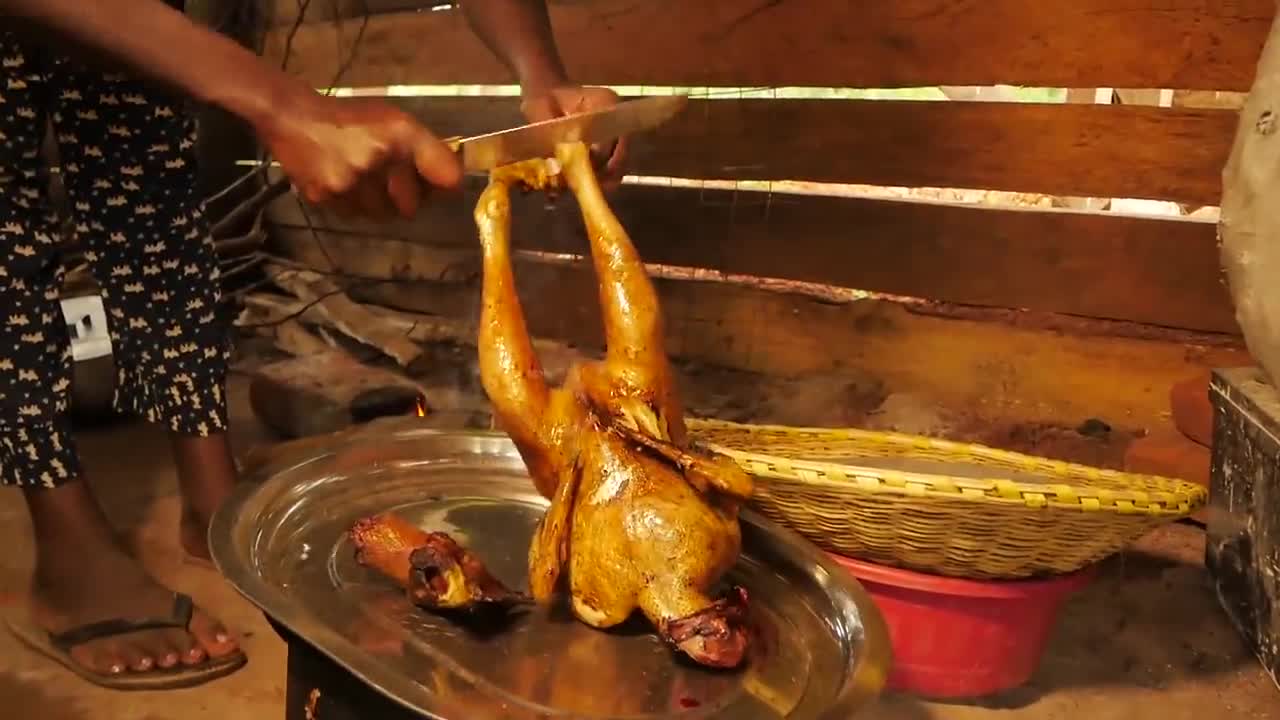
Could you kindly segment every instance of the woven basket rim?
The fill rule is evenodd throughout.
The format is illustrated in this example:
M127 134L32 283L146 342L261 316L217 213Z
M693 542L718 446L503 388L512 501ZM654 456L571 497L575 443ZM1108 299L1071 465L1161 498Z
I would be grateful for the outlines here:
M1029 482L1003 478L959 477L945 474L877 468L850 463L792 459L778 454L754 450L743 450L709 441L702 441L708 448L733 458L755 475L777 481L827 489L844 494L890 494L914 497L946 498L977 503L1019 504L1034 508L1057 507L1065 509L1118 512L1122 514L1184 516L1207 502L1207 489L1181 479L1104 469L973 444L900 433L862 430L744 424L720 420L690 419L689 426L696 440L699 430L728 430L755 436L768 434L858 443L922 447L981 468L981 463L972 463L974 457L1009 467L1038 471L1060 482ZM1122 489L1102 488L1093 483L1100 479L1129 487Z

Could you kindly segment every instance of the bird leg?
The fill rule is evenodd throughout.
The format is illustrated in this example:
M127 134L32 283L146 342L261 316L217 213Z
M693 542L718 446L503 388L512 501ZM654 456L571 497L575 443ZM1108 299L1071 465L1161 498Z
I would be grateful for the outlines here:
M659 438L684 446L686 437L682 408L676 392L664 345L665 335L657 294L640 257L625 230L607 203L594 172L587 147L581 143L567 143L557 147L557 157L566 181L577 199L586 228L597 278L606 339L605 374L614 391L599 393L610 396L612 414L628 416L630 422L647 432L660 432Z
M751 497L754 483L733 461L700 451L686 450L687 434L666 351L663 324L656 290L634 245L603 196L584 145L563 144L556 150L566 181L577 198L587 230L598 281L607 347L606 362L579 366L571 380L592 409L610 419L613 430L676 464L687 481L703 495L711 488L731 498L745 501Z
M541 601L549 600L555 591L568 556L568 541L579 472L573 459L573 442L565 442L569 435L557 427L565 422L573 409L566 406L571 397L549 391L530 337L515 286L510 249L510 184L518 184L530 189L552 189L559 184L557 161L535 160L495 169L474 213L483 249L484 274L479 342L481 380L501 425L514 440L539 492L553 501L540 521L529 550L529 573L532 596Z
M549 162L535 160L495 169L473 213L482 246L483 266L482 304L478 342L481 380L499 423L516 444L540 493L551 498L557 486L556 446L548 439L547 418L550 399L546 381L528 332L522 307L516 290L510 247L511 204L510 185L517 183L536 189L554 186L557 181Z

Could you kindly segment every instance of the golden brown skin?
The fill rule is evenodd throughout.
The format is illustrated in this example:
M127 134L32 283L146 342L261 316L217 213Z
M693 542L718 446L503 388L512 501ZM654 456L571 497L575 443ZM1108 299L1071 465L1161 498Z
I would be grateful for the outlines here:
M530 553L530 591L536 600L547 601L567 579L573 613L584 622L600 629L620 624L638 608L669 642L701 664L730 668L742 662L748 642L742 619L746 594L736 593L717 603L708 593L736 561L741 543L737 509L752 493L752 480L732 462L691 449L664 346L664 332L656 292L630 239L606 203L583 144L565 144L558 149L556 162L531 161L496 170L475 211L484 257L483 303L479 338L481 378L496 415L517 446L539 491L553 502L538 528ZM564 181L576 196L587 228L605 325L606 360L574 367L562 388L548 389L527 330L515 286L510 253L510 185L554 192Z
M388 513L359 520L348 533L356 549L356 559L359 564L374 569L402 587L408 588L412 571L410 560L411 553L426 542L428 534L423 530L394 514Z

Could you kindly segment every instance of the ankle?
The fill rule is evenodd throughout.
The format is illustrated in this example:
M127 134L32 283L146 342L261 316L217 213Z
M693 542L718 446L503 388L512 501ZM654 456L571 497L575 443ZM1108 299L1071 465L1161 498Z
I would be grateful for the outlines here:
M213 514L234 488L237 477L234 462L226 435L220 434L203 437L186 436L171 433L171 444L183 494L184 519L207 525Z
M57 566L63 563L83 563L100 552L124 548L119 538L85 482L76 480L52 489L28 489L23 493L32 523L38 564Z
M56 540L37 538L34 567L32 575L33 590L39 595L57 595L60 591L70 588L80 589L118 581L137 564L121 540L115 534L96 537L86 535L79 537L68 537Z
M190 556L205 559L211 559L208 543L208 520L184 514L179 530L179 540L182 550Z
M31 577L32 593L38 596L47 594L52 590L70 585L77 578L75 561L70 561L55 554L38 551Z

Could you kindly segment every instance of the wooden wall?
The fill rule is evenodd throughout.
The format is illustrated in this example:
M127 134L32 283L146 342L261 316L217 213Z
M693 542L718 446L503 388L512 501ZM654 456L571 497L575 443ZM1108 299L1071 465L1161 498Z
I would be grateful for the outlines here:
M1008 84L1034 86L1247 90L1274 9L1272 0L1077 0L1067 3L1020 0L844 0L718 0L709 3L678 0L551 0L553 19L570 72L583 83L697 86L788 86L887 87ZM510 82L508 74L467 31L457 12L420 12L435 2L406 0L310 0L317 9L307 19L373 13L363 35L368 40L346 76L355 85ZM313 23L294 40L292 67L318 83L328 83L337 64L335 51L357 33L360 21L340 25ZM297 0L279 0L278 24L290 24Z
M1074 88L1168 88L1205 94L1247 90L1275 9L1273 0L1205 0L1030 2L1023 0L679 1L673 0L551 0L553 20L570 73L581 83L697 88L799 86L874 88L1003 84ZM828 197L742 190L629 185L613 201L647 261L794 280L970 305L1067 314L1211 333L1238 333L1218 267L1214 222L1183 217L1156 218L1056 209L1012 209L865 197ZM1233 108L946 101L698 99L684 113L662 129L634 138L631 173L708 180L790 181L1007 190L1060 196L1133 197L1214 206L1237 117ZM415 0L316 0L291 40L287 68L320 86L329 85L343 65L341 86L508 84L513 80L470 33L457 10L431 11ZM372 225L309 211L313 234L296 202L286 198L272 210L284 244L303 255L322 245L324 262L358 263L370 241L438 249L430 254L388 250L408 264L382 264L378 273L430 282L442 256L467 256L475 246L469 206L434 206L415 222ZM416 97L395 100L443 134L478 132L519 122L515 100L501 97ZM530 206L516 220L522 248L581 253L586 248L571 207L549 212ZM281 0L266 52L279 62L296 15L297 0ZM726 309L712 325L747 321ZM727 307L708 298L704 308Z

